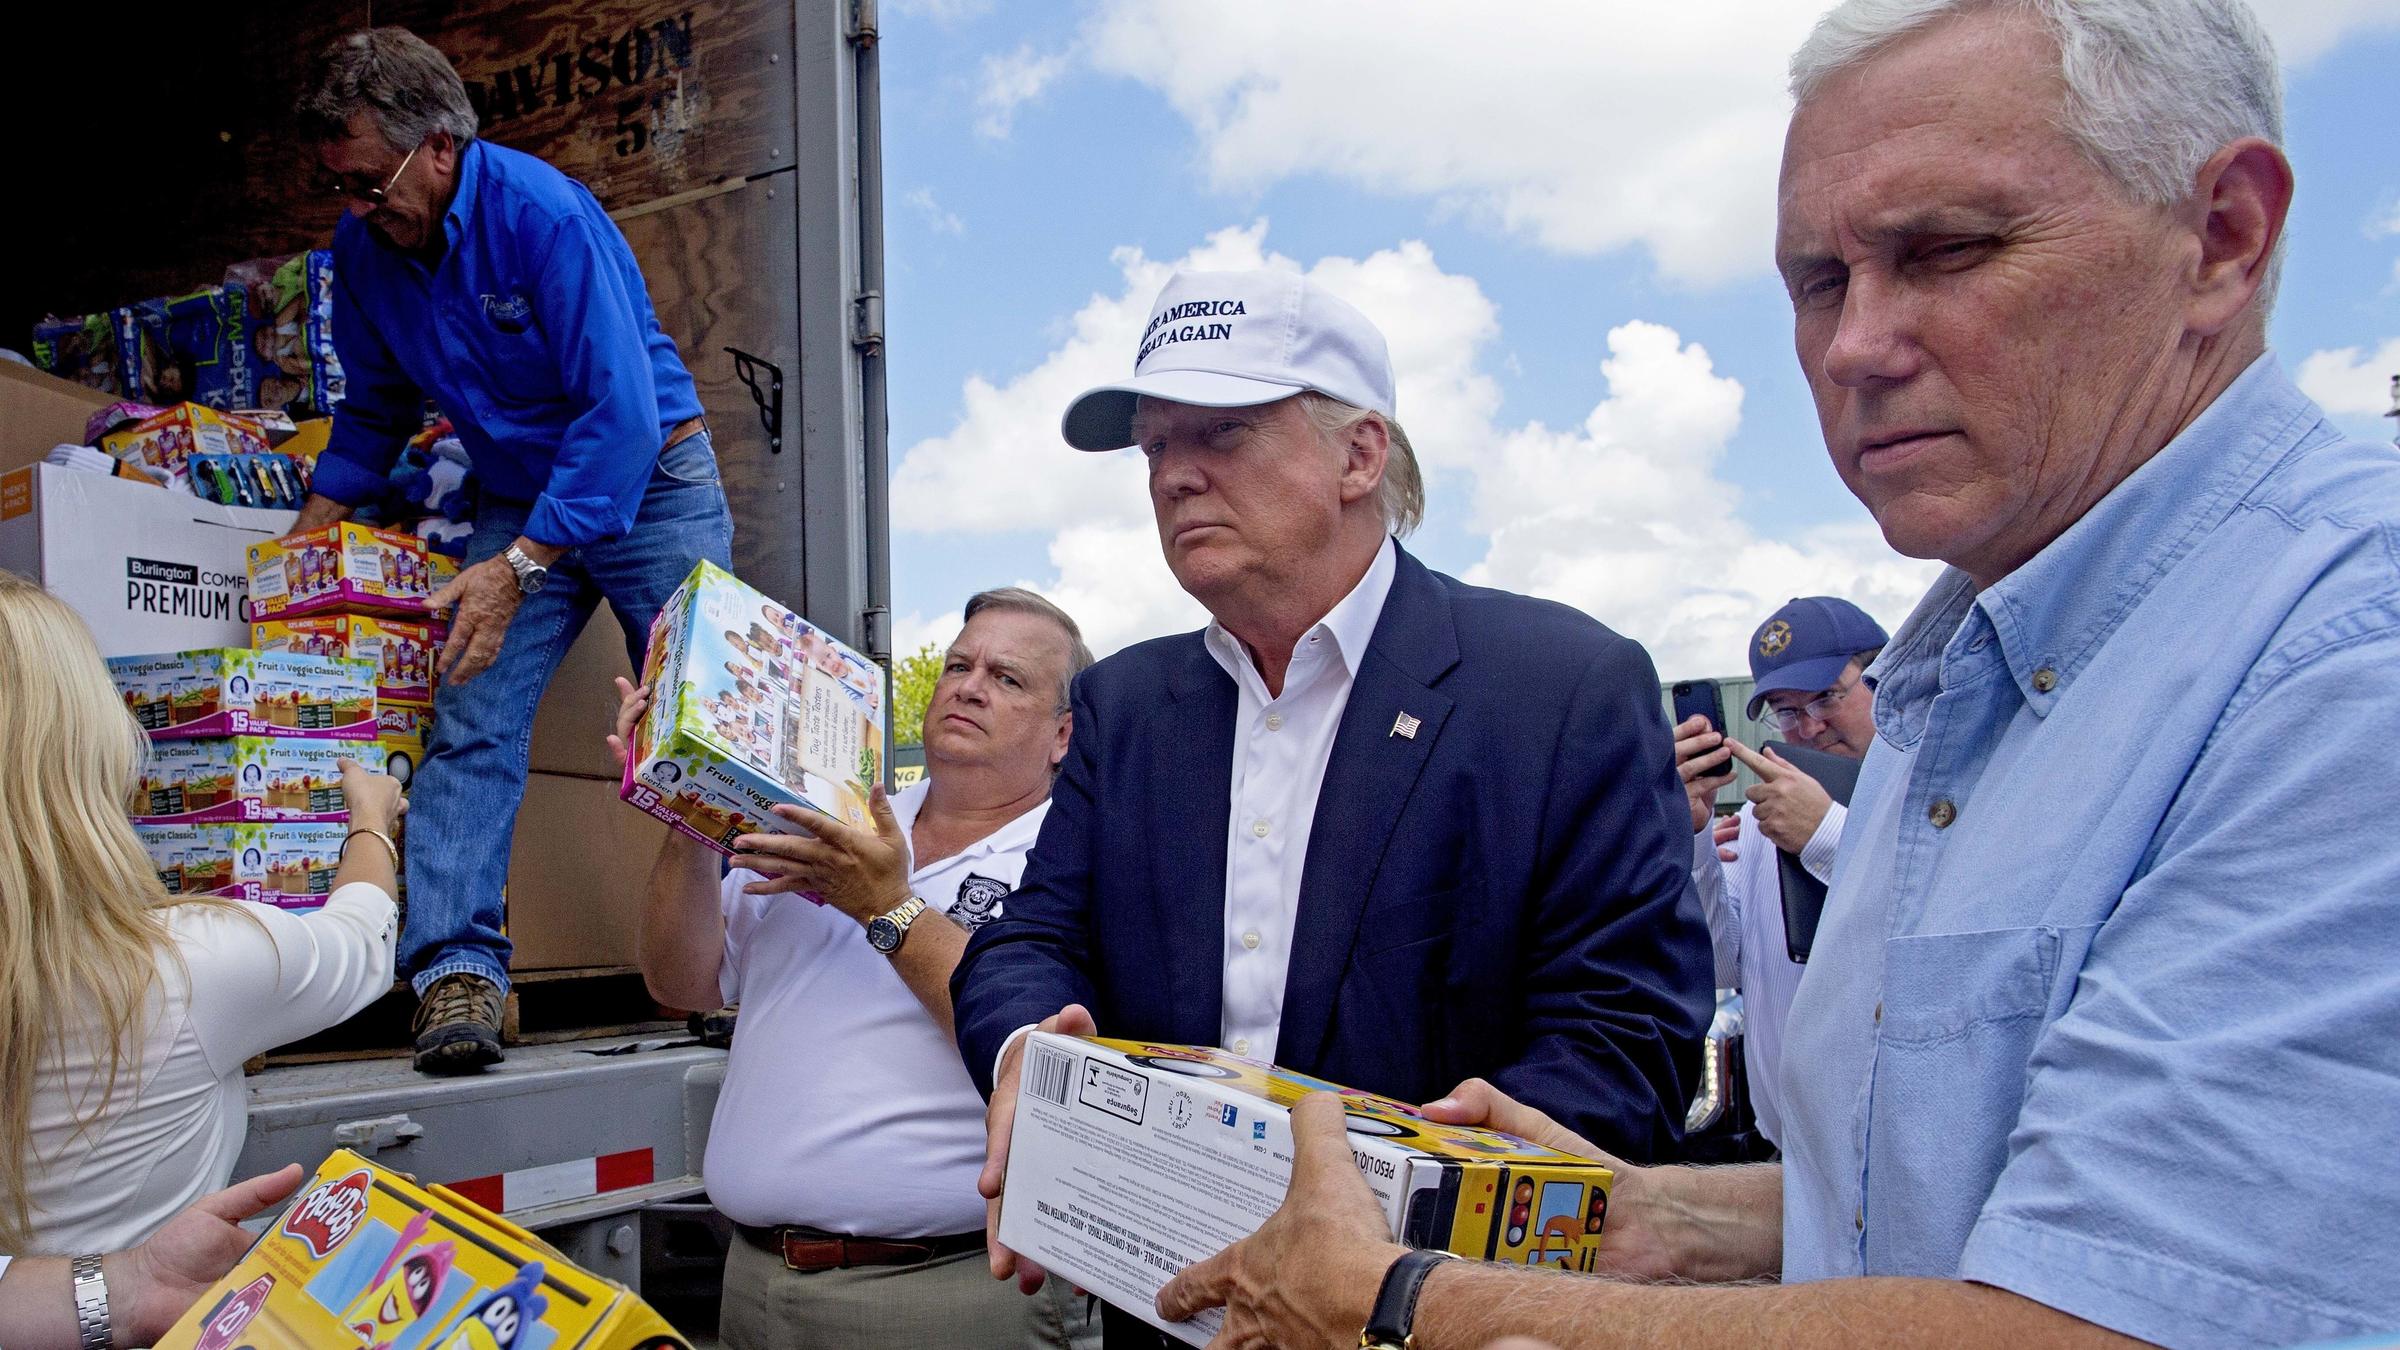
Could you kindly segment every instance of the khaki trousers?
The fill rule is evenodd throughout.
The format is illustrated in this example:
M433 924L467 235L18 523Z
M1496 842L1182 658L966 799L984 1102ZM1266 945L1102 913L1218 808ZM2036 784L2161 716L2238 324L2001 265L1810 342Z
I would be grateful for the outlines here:
M724 1275L720 1336L732 1350L841 1350L888 1347L898 1350L1099 1350L1100 1318L1061 1281L1052 1280L1035 1296L1020 1295L1014 1283L991 1279L986 1253L980 1249L915 1265L860 1267L799 1274L737 1234L731 1246Z

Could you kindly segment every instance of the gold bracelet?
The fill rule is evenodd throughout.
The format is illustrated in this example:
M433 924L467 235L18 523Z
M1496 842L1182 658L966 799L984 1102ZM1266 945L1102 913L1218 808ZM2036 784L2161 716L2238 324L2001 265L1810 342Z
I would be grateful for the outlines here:
M371 837L382 843L390 854L395 871L400 867L400 856L396 845L392 839L383 832L369 828L360 828L349 831L337 853L337 862L346 858L347 847L352 840L362 835Z

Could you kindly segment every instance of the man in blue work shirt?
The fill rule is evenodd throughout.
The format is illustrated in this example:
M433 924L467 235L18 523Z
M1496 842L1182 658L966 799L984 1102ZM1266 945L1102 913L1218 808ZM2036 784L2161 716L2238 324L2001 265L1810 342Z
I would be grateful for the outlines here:
M1576 1279L1400 1252L1351 1158L1335 1101L1303 1103L1285 1211L1161 1291L1167 1317L1226 1303L1223 1344L1349 1344L1385 1291L1390 1319L1361 1342L1446 1350L1522 1333L1565 1347L2276 1346L2388 1334L2400 1326L2400 1173L2389 1161L2400 1100L2400 840L2388 828L2329 828L2334 793L2353 821L2400 815L2390 748L2400 737L2400 456L2334 429L2266 350L2276 254L2292 194L2274 53L2242 0L1845 0L1794 58L1776 257L1795 311L1795 339L1835 468L1898 550L1951 564L1871 669L1876 725L1784 1046L1782 1166L1619 1169L1599 1260L1609 1273L1696 1283ZM1490 1122L1578 1150L1589 1147L1475 1083L1425 1113Z
M434 599L453 610L427 758L415 775L406 848L410 903L399 961L417 992L416 1066L429 1073L473 1072L502 1058L498 1028L509 963L501 903L515 815L524 790L533 713L559 661L603 597L621 620L634 666L654 615L700 558L729 565L732 525L693 382L653 313L643 278L624 238L587 189L537 159L482 141L461 81L441 53L405 30L389 27L354 32L329 45L295 112L329 186L350 204L336 231L334 337L349 383L296 530L323 527L382 494L389 465L421 426L427 396L451 421L472 458L481 493L462 573Z

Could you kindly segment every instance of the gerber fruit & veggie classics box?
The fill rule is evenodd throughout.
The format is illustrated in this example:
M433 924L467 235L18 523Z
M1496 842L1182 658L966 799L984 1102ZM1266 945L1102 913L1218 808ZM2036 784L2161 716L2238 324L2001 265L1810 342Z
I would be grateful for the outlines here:
M1400 1242L1477 1259L1589 1271L1599 1250L1614 1172L1600 1162L1554 1151L1497 1131L1430 1123L1411 1106L1216 1049L1034 1032L1025 1044L999 1238L1049 1271L1193 1345L1204 1344L1222 1325L1221 1309L1175 1324L1157 1317L1154 1297L1173 1275L1253 1232L1284 1203L1294 1156L1290 1111L1309 1092L1332 1091L1345 1098L1352 1155Z
M371 741L377 735L371 666L361 660L290 653L261 653L242 648L211 649L109 658L110 671L137 723L155 740L252 735Z
M338 759L351 757L373 772L382 770L385 753L380 744L293 737L228 737L154 742L128 809L136 823L194 823L274 820L340 822L348 819Z
M170 894L222 896L293 910L320 908L329 894L349 825L345 822L276 822L135 825L135 829Z
M865 658L711 563L701 562L662 611L651 630L641 681L652 691L652 703L636 729L621 786L622 798L723 854L740 834L799 831L772 813L774 806L793 803L872 830L868 793L881 778L884 717L881 670Z
M429 614L428 598L457 575L458 565L446 556L430 553L414 535L343 521L318 530L254 544L248 549L251 613L253 623L318 613L345 612L408 616Z
M578 1267L538 1238L443 1187L424 1188L346 1149L334 1151L289 1208L254 1242L246 1256L155 1343L159 1350L309 1350L337 1346L368 1350L688 1350L688 1343L635 1294Z

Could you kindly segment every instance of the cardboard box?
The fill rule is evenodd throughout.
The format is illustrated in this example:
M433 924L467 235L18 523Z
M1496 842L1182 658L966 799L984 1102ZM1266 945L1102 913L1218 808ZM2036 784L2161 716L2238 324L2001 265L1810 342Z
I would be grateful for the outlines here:
M606 604L599 606L556 670L535 717L530 764L535 771L619 780L623 772L606 745L621 700L612 681L617 677L634 678L635 671L627 656L624 629Z
M517 818L506 897L506 928L513 947L511 970L549 970L632 966L636 963L635 942L651 869L667 827L626 817L614 781L533 773Z
M247 1255L155 1343L160 1350L317 1350L331 1346L443 1350L689 1350L689 1344L629 1289L587 1273L538 1238L442 1186L423 1187L346 1149L333 1152L291 1206L252 1245Z
M1406 1104L1207 1048L1036 1033L1026 1043L999 1236L1006 1245L1059 1276L1191 1344L1204 1344L1222 1325L1221 1309L1176 1325L1157 1318L1154 1296L1175 1273L1246 1236L1284 1203L1293 1158L1290 1108L1311 1091L1338 1091L1347 1101L1351 1151L1399 1241L1477 1259L1590 1271L1595 1263L1614 1177L1609 1167L1497 1132L1433 1124Z
M345 521L316 531L251 544L247 557L253 623L319 613L348 612L407 617L429 614L428 597L456 576L458 565L446 556L430 554L415 535Z
M338 760L351 757L370 770L383 771L385 757L379 743L360 743L309 738L242 736L219 739L163 740L153 743L128 808L137 823L194 823L240 821L346 821L348 817Z
M34 580L79 612L105 656L244 645L249 641L246 549L255 541L271 538L292 523L293 513L219 506L157 487L44 463L0 474L0 565Z
M320 908L330 891L348 826L346 822L284 822L135 825L135 829L170 893L216 895L298 911Z
M108 393L10 361L0 361L0 473L39 462L56 444L83 444L85 422L93 412L113 401Z
M872 829L867 796L882 772L883 718L880 673L871 662L716 566L703 561L664 608L650 635L643 677L655 700L638 726L621 787L624 799L723 854L739 834L799 829L771 812L779 804L799 805Z
M266 454L270 449L264 430L248 420L193 402L184 401L132 426L103 435L100 447L116 458L169 474L184 474L193 454Z
M380 770L399 780L404 791L411 784L416 766L424 761L433 723L433 711L429 706L385 701L377 702L377 749L384 759Z
M155 740L254 735L371 742L377 734L371 667L362 660L255 651L230 647L109 658L110 670L134 718Z
M368 662L375 669L375 693L378 700L426 704L432 699L434 659L447 632L447 625L361 615L318 615L253 623L250 646L259 651L287 651L312 655L354 658Z

